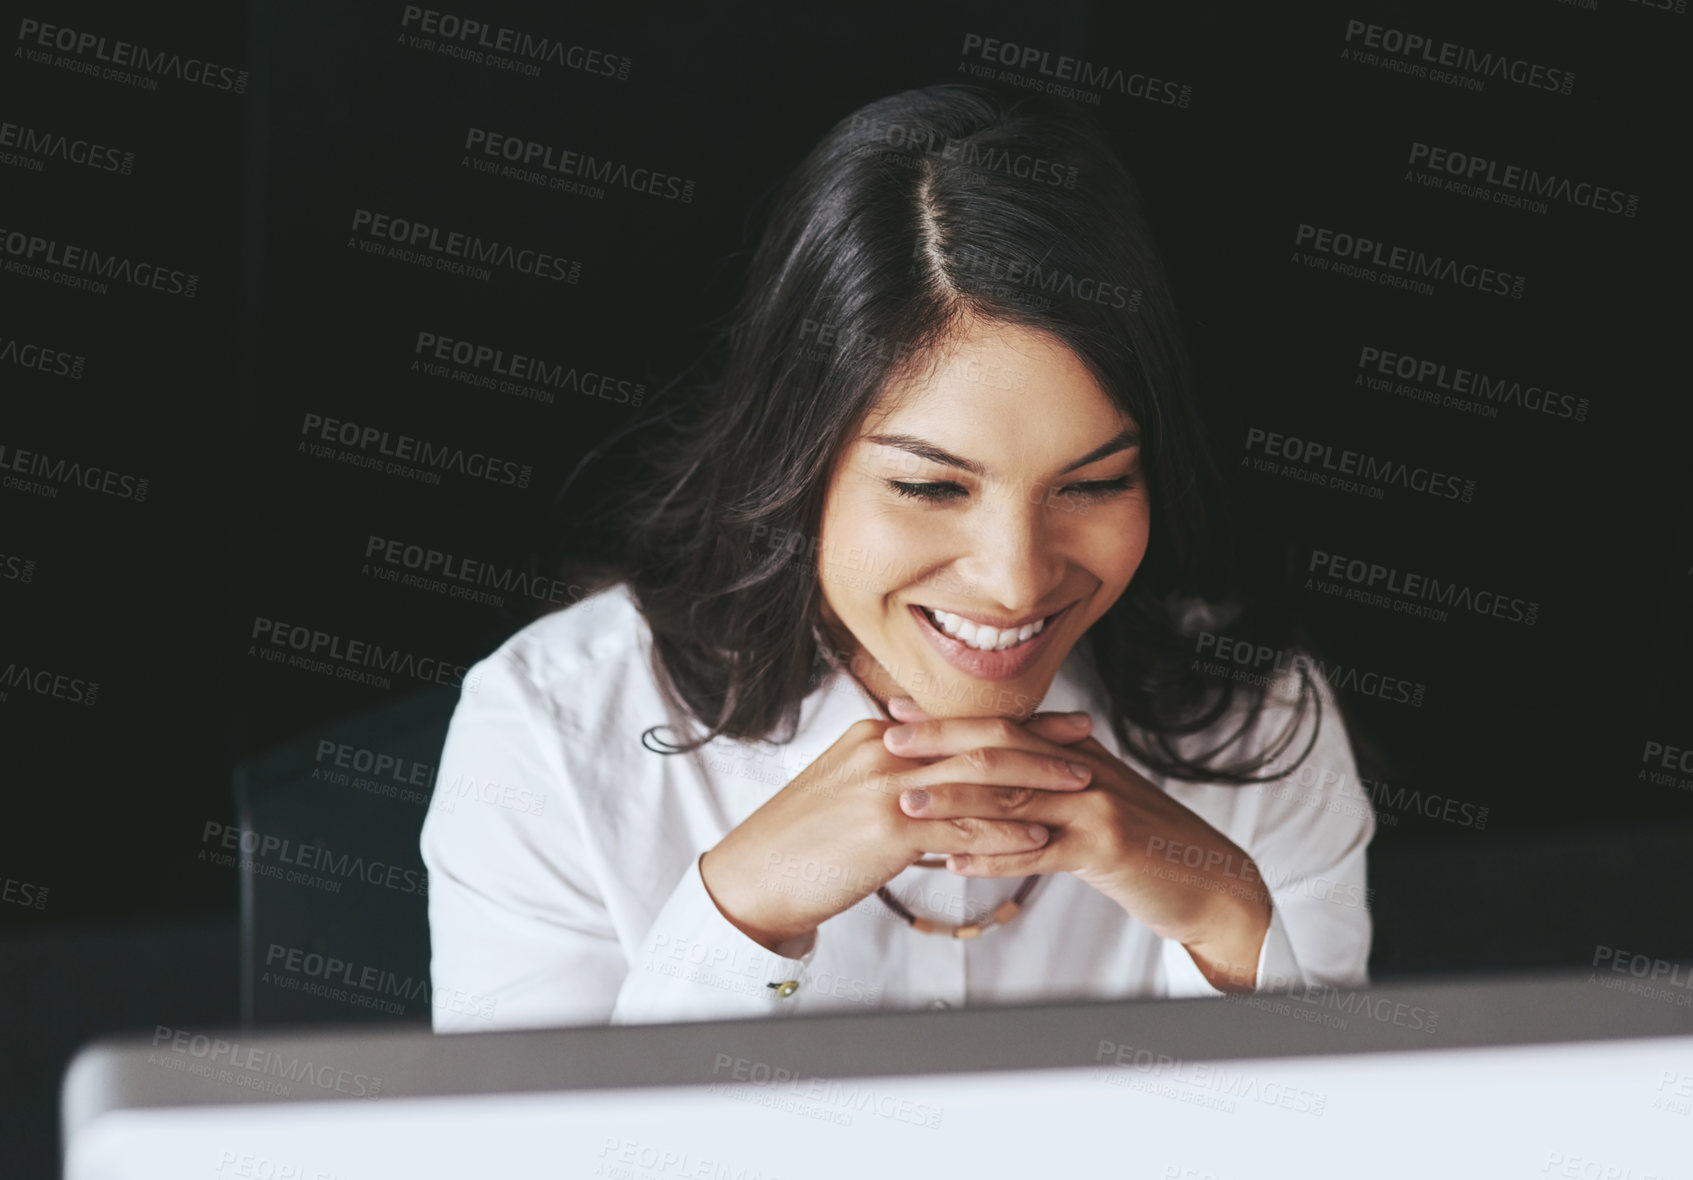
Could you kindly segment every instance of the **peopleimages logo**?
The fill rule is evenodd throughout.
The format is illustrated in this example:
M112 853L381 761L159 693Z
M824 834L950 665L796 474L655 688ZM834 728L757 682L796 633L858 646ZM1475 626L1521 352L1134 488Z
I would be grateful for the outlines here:
M1247 431L1245 449L1249 459L1255 450L1266 460L1282 459L1293 465L1294 471L1280 470L1277 474L1293 474L1310 482L1326 484L1331 478L1340 484L1357 481L1378 486L1394 486L1444 499L1471 502L1476 481L1399 461L1373 456L1367 453L1252 426Z
M1585 421L1589 408L1589 400L1517 380L1492 377L1485 373L1440 361L1400 353L1367 344L1361 347L1354 384L1378 391L1463 408L1488 417L1497 417L1497 406L1507 405L1558 418Z
M1440 255L1431 255L1422 250L1389 244L1364 236L1298 222L1293 245L1342 261L1338 264L1317 267L1387 285L1405 286L1430 295L1434 290L1428 279L1452 283L1467 289L1521 299L1526 277L1475 263L1465 263ZM1380 269L1372 272L1359 263Z
M24 584L33 581L36 570L36 560L13 554L0 553L0 581L16 581Z
M288 990L382 1011L392 1015L404 1015L406 1003L422 999L433 1008L441 1008L489 1020L495 1015L495 1002L457 989L433 984L428 977L399 976L396 972L373 965L363 965L299 947L270 943L263 963L266 969L260 981Z
M518 179L529 179L522 170L531 168L547 187L590 193L590 185L564 183L567 177L683 203L692 203L697 182L642 166L631 168L628 164L554 146L539 141L487 129L469 127L463 146L466 162L483 171L502 168L518 170L512 174Z
M105 252L97 248L59 241L21 230L0 228L0 252L6 256L4 272L103 295L108 292L108 282L115 282L191 299L195 297L199 281L197 274L151 262Z
M65 674L18 664L13 662L0 669L0 689L21 690L40 697L93 707L98 701L99 683ZM0 700L5 699L6 693L0 691Z
M417 263L450 273L469 273L476 267L494 267L547 280L576 283L580 278L581 262L529 248L482 238L475 235L356 207L350 227L355 239L382 249L385 242L388 258Z
M243 870L281 879L285 876L277 871L283 866L292 866L308 873L322 873L343 881L355 879L404 893L428 896L427 871L342 852L337 853L318 843L301 843L291 838L265 834L209 819L203 826L201 843L244 854L239 866ZM209 849L203 846L199 859L212 860Z
M317 442L300 441L296 449L317 458L329 458L390 473L430 477L421 482L440 483L439 472L445 471L508 486L527 488L532 474L532 466L447 444L438 444L406 434L396 434L380 427L366 426L308 411L303 416L300 434ZM346 449L338 453L332 443Z
M1573 90L1574 72L1440 39L1354 19L1346 21L1343 55L1364 64L1381 64L1390 69L1473 90L1483 89L1484 79L1492 78L1568 96Z
M536 601L568 606L588 596L589 590L542 573L529 573L407 541L370 534L365 542L363 573L389 582L448 593L448 597L459 598L485 605L504 606L503 595L514 594Z
M1655 785L1693 791L1693 747L1686 748L1653 740L1647 740L1640 760L1642 764L1636 775L1637 780Z
M970 137L956 138L939 133L930 127L868 117L856 113L849 117L849 127L860 139L853 154L874 154L884 160L903 160L913 163L925 159L943 160L973 170L996 173L1054 187L1075 188L1078 174L1077 166L989 144L983 144Z
M58 487L53 485L76 486L116 498L142 502L147 498L150 479L62 458L54 458L40 452L16 448L0 442L0 471L21 473L35 479L23 479L7 474L2 483L8 489L24 491L57 499Z
M1340 597L1373 605L1390 605L1399 612L1446 619L1441 607L1533 626L1538 622L1540 603L1415 572L1408 573L1391 566L1313 548L1307 567L1306 588L1324 588L1323 580L1328 579Z
M8 121L0 121L0 148L13 149L21 155L14 155L9 151L0 151L0 162L17 165L31 171L42 171L46 160L55 160L89 168L98 172L117 172L123 176L132 173L135 152L93 142L61 132L25 126Z
M468 666L443 658L423 656L359 639L351 639L313 627L291 623L255 615L249 637L248 654L273 662L288 662L288 652L292 652L304 663L324 666L307 670L327 670L339 678L365 683L368 675L380 682L385 674L415 679L425 683L464 688L467 693L477 691L476 677L467 683Z
M1117 309L1138 311L1141 301L1142 291L1106 277L1081 276L1043 265L1043 261L1014 258L989 249L967 246L954 253L952 272L989 285L997 285L1004 291L1019 289L1040 296L1043 306L1052 306L1054 297L1110 306ZM919 241L914 247L912 257L927 262L926 247Z
M1545 213L1549 202L1559 202L1634 219L1638 213L1640 196L1625 191L1538 170L1476 154L1413 140L1410 145L1408 164L1417 171L1408 174L1421 183L1462 195L1479 197L1495 203Z
M1201 630L1196 636L1194 669L1249 684L1268 685L1287 682L1291 676L1309 674L1316 676L1319 693L1346 692L1421 707L1426 697L1426 685L1403 678L1339 663L1331 663L1306 653ZM1201 664L1198 657L1205 657L1208 662Z
M1000 80L1060 97L1097 104L1101 97L1098 91L1112 91L1154 103L1185 108L1191 102L1192 86L1079 58L969 32L963 39L962 54L966 59L975 58L988 65L1010 67L996 76ZM972 66L969 73L978 77L993 75L993 70ZM1038 78L1052 79L1043 84Z
M581 396L639 407L646 391L646 384L588 369L554 362L497 347L422 330L416 334L412 369L431 376L492 391L506 393L549 404L556 400L555 391L563 391Z
M379 1098L383 1079L307 1058L160 1025L156 1026L151 1045L156 1049L164 1047L171 1056L150 1052L148 1062L213 1080L270 1093L288 1095L292 1084L304 1084L354 1097Z
M80 59L78 72L102 75L124 75L111 67L121 66L153 77L140 79L152 84L147 89L156 89L158 77L172 78L183 82L238 94L245 93L248 71L210 62L203 59L154 49L123 40L109 40L103 35L45 23L31 18L21 18L17 38L20 45L42 50L51 50ZM24 53L31 61L39 61L44 55L25 48ZM51 61L41 63L59 65L64 63ZM129 80L126 75L112 80Z
M10 337L0 337L0 362L54 376L60 376L75 380L83 376L86 363L85 356Z
M311 780L349 787L375 795L395 798L401 801L427 806L437 770L435 765L323 737L318 741L314 760L319 764L312 769Z
M539 76L539 63L559 66L590 75L628 81L632 58L502 26L489 26L480 20L408 4L402 8L402 44L529 76Z

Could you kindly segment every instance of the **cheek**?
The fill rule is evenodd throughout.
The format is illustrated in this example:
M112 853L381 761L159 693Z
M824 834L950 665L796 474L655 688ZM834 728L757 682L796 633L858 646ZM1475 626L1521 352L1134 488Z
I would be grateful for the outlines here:
M1107 585L1127 585L1143 561L1150 537L1150 513L1143 501L1114 512L1100 513L1096 519L1090 521L1083 539L1083 548L1088 555L1087 560L1096 576Z
M928 514L903 511L868 498L860 505L843 504L843 511L832 527L825 527L821 549L825 576L850 577L851 589L870 594L898 591L946 559L952 529Z

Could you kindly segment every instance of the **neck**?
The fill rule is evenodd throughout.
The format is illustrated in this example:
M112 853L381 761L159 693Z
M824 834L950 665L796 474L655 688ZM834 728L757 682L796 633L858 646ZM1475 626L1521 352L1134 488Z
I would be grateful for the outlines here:
M844 668L875 702L880 710L891 719L887 705L893 697L906 695L906 692L852 634L831 617L824 624L833 651L843 656Z

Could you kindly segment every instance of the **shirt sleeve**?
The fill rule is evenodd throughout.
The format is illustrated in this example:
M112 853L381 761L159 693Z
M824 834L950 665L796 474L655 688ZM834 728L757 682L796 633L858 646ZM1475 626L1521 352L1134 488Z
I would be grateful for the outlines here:
M1326 683L1313 672L1318 691L1288 748L1297 755L1318 726L1317 739L1306 759L1279 781L1240 788L1260 793L1252 834L1242 843L1271 894L1272 916L1258 959L1255 991L1284 991L1314 986L1361 987L1368 983L1367 965L1372 935L1365 851L1377 828L1372 806L1357 777L1355 761L1343 720ZM1166 939L1161 953L1171 995L1211 996L1223 994L1209 983L1183 945ZM1260 719L1260 733L1275 733L1290 720L1286 707L1271 698Z
M593 869L596 862L561 754L561 743L577 739L515 653L502 648L473 668L451 719L419 844L429 880L433 1030L440 1032L731 1018L790 1012L795 991L765 986L794 980L803 986L815 949L788 944L778 949L804 953L792 958L766 950L725 919L705 889L695 858L642 938L621 938Z
M757 943L725 918L708 893L696 858L654 922L641 947L634 967L620 992L610 1022L614 1024L782 1015L802 1008L798 992L807 990L809 968L816 954L817 935L780 945L778 954Z

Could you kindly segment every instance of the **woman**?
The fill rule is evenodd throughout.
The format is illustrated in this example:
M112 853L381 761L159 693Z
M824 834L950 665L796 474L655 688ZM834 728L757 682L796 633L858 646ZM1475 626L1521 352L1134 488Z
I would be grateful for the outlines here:
M1250 686L1210 676L1202 658L1228 620L1204 603L1216 584L1217 475L1206 454L1173 306L1131 179L1092 127L1065 110L946 84L877 101L835 126L788 180L754 259L720 379L651 460L656 473L628 514L622 579L574 606L531 623L478 665L450 725L439 779L485 802L431 811L423 832L436 982L478 1002L434 1011L437 1030L698 1019L1063 998L1191 995L1363 981L1371 935L1363 878L1373 816L1328 804L1356 774L1343 721L1309 667ZM1266 791L1296 770L1306 792ZM508 794L543 806L500 807Z

